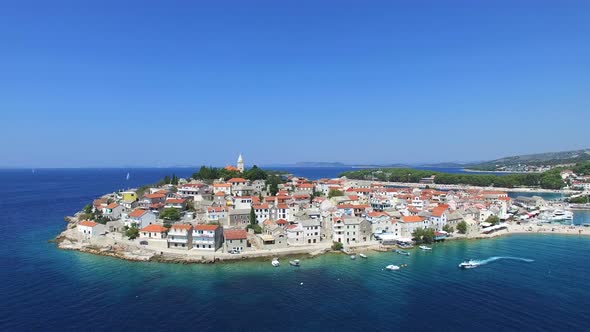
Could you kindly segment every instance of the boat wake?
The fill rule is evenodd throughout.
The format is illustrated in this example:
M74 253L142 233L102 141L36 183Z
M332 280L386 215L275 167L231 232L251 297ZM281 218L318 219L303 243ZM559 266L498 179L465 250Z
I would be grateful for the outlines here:
M478 266L485 265L496 261L503 260L512 260L530 263L535 261L531 259L517 257L503 256L495 256L487 259L481 260L474 260L470 261L472 265Z

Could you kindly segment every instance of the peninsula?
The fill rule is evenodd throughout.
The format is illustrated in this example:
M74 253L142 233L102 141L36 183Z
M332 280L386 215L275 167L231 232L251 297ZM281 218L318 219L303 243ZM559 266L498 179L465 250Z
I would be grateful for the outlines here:
M462 175L463 183L448 185L443 173L402 169L362 170L350 172L339 178L313 180L265 171L255 166L246 170L241 154L236 165L222 168L202 167L189 178L179 178L175 175L168 176L156 184L104 194L72 217L66 217L69 226L56 238L59 248L75 250L139 261L184 262L205 263L250 258L295 255L315 255L331 251L389 250L394 246L406 247L453 239L480 238L516 233L544 232L581 235L588 233L584 226L573 226L573 213L565 201L545 201L540 197L509 197L508 191L515 188L487 188L469 183L472 176L488 179L488 175ZM585 163L557 173L562 185L578 184L577 198L588 194L590 179ZM545 190L559 191L563 189L553 188Z

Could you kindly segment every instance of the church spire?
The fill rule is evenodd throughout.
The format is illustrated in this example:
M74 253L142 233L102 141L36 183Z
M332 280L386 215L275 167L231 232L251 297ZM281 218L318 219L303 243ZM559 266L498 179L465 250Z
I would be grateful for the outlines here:
M237 162L237 168L240 172L244 172L244 164L242 155L240 152Z

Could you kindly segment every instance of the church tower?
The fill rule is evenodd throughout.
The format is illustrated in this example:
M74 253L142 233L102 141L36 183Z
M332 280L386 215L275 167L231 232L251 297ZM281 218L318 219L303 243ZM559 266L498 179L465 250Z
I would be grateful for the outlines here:
M240 154L237 161L237 168L240 172L244 172L244 164L242 155Z

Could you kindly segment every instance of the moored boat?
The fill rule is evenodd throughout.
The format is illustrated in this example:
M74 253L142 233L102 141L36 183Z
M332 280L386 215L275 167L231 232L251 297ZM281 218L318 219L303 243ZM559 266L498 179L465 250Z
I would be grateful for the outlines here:
M390 270L399 270L400 268L399 266L395 265L391 264L393 265L389 265L385 267L385 269Z
M368 258L366 255L361 253L361 254L358 255L362 258L366 258L364 259Z
M396 249L394 252L401 255L410 256L410 253L406 251L402 250Z
M355 260L356 258L356 256L355 255L351 255L350 258L351 260Z
M423 245L419 246L420 249L426 251L431 251L432 249L433 248Z
M296 260L289 261L289 264L293 266L299 267L300 265L300 260L296 259Z
M272 266L276 267L280 266L280 262L279 262L278 258L273 258L272 263L271 261Z

